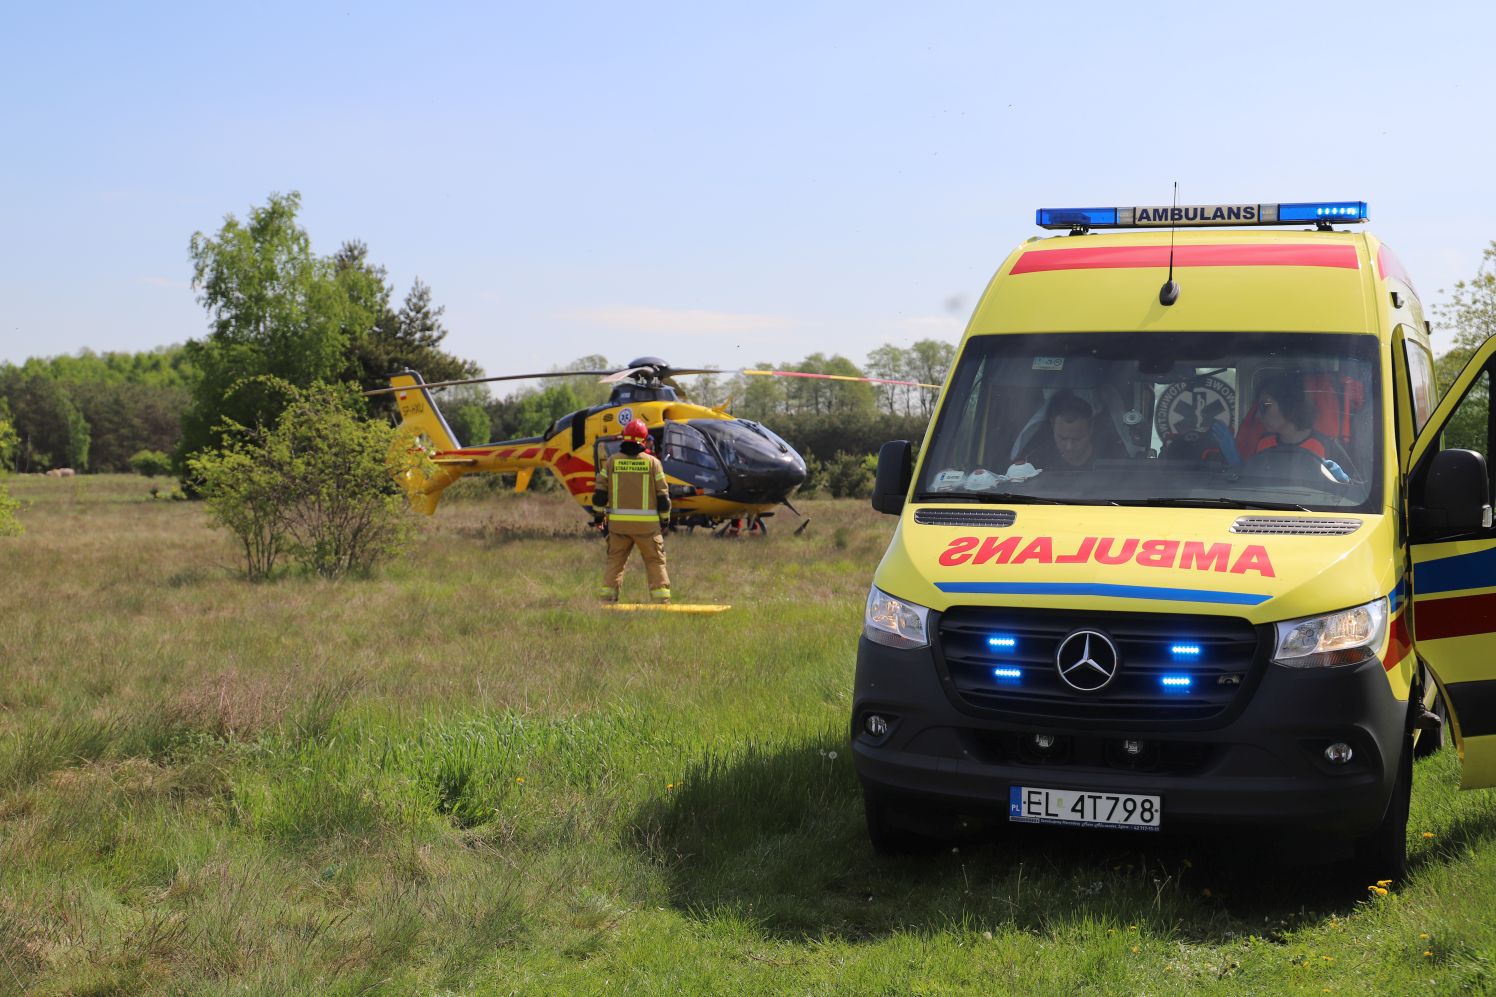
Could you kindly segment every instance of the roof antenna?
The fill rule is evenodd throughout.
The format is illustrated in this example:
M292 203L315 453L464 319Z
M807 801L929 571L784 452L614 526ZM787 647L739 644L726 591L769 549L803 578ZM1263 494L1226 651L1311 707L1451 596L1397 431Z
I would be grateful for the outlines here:
M1178 184L1177 179L1174 183L1174 209L1171 215L1171 234L1169 261L1169 271L1168 278L1161 288L1159 294L1159 301L1161 305L1168 306L1172 305L1177 301L1180 291L1179 285L1173 278L1174 246L1175 229L1178 215Z

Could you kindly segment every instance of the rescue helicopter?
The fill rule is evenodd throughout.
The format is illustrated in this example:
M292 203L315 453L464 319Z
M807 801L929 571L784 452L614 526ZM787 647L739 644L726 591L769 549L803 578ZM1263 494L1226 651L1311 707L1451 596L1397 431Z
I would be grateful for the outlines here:
M592 508L595 469L620 447L622 428L638 418L649 427L653 451L665 468L672 504L671 527L710 527L722 535L765 534L766 520L782 505L799 515L789 500L807 476L804 458L769 428L756 421L734 417L725 410L685 401L675 378L695 374L736 373L937 387L912 381L784 371L675 368L659 357L641 357L618 369L511 375L425 383L417 371L405 370L390 377L390 387L363 392L367 395L394 394L400 425L412 428L435 470L404 472L398 480L414 510L433 515L445 489L465 475L476 473L515 473L515 492L526 492L537 469L548 468L597 525L601 517ZM455 436L432 397L432 389L471 383L594 375L613 386L607 402L563 415L537 436L464 446Z

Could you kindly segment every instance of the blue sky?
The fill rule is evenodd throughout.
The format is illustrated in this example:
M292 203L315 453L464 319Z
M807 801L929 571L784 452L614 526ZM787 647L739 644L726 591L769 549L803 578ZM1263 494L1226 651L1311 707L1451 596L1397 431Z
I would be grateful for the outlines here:
M187 242L280 191L301 191L304 223L319 254L357 237L389 271L400 297L418 275L447 309L448 348L494 374L547 369L588 353L730 367L840 352L859 362L880 343L958 337L976 297L1012 245L1032 235L1036 206L1166 203L1177 178L1183 202L1367 199L1374 230L1400 254L1427 301L1476 269L1496 230L1492 112L1496 65L1487 52L1496 14L1483 5L1209 4L918 4L528 4L445 6L265 3L252 6L13 4L0 27L0 183L0 361L92 350L142 350L205 335L206 318L191 289Z

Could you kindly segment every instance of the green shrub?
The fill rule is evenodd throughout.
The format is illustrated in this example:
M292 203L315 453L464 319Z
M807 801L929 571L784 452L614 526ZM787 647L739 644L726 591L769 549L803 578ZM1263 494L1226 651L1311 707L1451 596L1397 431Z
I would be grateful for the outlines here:
M877 459L862 455L839 452L826 465L827 488L832 497L868 498L871 494L873 479L873 468ZM869 466L869 460L873 460L873 467Z
M826 465L812 454L808 453L804 455L806 469L806 476L799 489L798 494L804 497L812 497L827 485L827 472Z
M0 536L13 536L22 533L23 529L16 516L21 504L9 495L3 484L0 484Z
M170 474L172 470L170 456L158 450L143 449L138 451L129 458L130 467L137 473L148 477L165 476Z
M189 460L189 468L206 499L211 517L238 537L245 550L247 573L252 580L270 576L280 555L287 554L307 569L328 578L367 570L401 550L412 526L408 507L394 479L406 472L419 472L424 456L409 444L408 434L359 415L357 396L342 388L318 383L302 390L282 382L279 386L291 399L273 428L249 430L232 423L226 426L225 444Z

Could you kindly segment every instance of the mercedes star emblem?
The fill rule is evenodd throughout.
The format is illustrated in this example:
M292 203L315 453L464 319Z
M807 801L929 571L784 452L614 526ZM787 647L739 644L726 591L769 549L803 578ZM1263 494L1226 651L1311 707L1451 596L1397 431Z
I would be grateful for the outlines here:
M1110 638L1096 630L1079 630L1066 637L1060 644L1056 653L1056 668L1061 679L1070 687L1082 692L1096 692L1107 686L1115 677L1119 669L1120 657L1117 648Z

